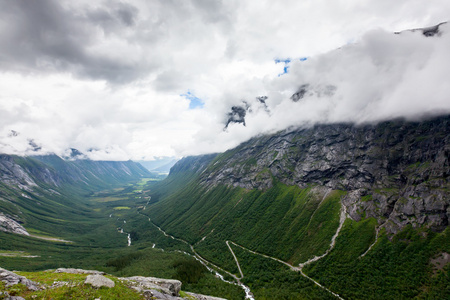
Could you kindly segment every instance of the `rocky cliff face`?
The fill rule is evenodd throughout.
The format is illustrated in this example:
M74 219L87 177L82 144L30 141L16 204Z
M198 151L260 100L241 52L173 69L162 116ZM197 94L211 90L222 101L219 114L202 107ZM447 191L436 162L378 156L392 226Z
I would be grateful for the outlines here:
M25 228L16 221L9 216L5 215L4 214L0 212L0 231L8 232L18 234L25 235L29 235Z
M171 168L170 173L171 175L179 173L189 172L200 173L204 172L213 159L218 155L216 154L210 154L208 155L192 156L183 158L182 160L178 162Z
M315 185L331 189L348 191L342 202L350 216L356 220L367 217L375 217L389 232L394 233L409 224L415 227L426 225L439 232L447 226L450 213L449 175L450 171L450 117L447 116L421 122L392 121L374 125L365 125L357 126L346 124L320 125L310 128L285 131L273 135L257 137L214 158L207 168L199 168L202 184L214 186L221 184L249 189L268 189L277 180L287 185L296 185L303 187Z
M0 157L0 178L1 182L9 185L24 186L36 186L36 184L27 171L21 166L15 162L13 156L1 154Z

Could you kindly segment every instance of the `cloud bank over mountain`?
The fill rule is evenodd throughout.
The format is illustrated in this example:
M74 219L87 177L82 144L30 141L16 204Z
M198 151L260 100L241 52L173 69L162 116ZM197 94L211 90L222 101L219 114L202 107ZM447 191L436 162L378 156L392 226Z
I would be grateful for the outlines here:
M436 24L446 20L445 12L450 10L450 2L441 0L430 6L428 1L400 1L394 5L388 0L363 4L359 1L312 2L230 1L111 1L95 4L90 1L1 1L0 17L0 152L23 154L54 152L61 155L75 147L93 159L150 159L155 156L177 156L226 150L257 134L271 132L289 127L334 122L371 122L400 117L415 119L423 116L450 112L450 61L446 54L450 48L450 29L448 24L440 25L438 36L426 37L420 31L397 34L392 32ZM245 122L231 122L226 126L230 116L236 120L244 117Z
M318 123L371 123L398 118L413 120L450 113L450 61L447 57L447 51L450 47L450 24L444 24L439 27L439 33L432 37L427 37L420 31L407 31L397 34L380 30L374 30L367 33L357 42L326 53L312 57L304 61L298 60L291 61L288 73L270 80L263 81L260 85L252 89L251 83L241 82L230 90L239 90L246 95L238 106L245 111L245 118L230 124L227 129L216 137L216 141L222 139L220 144L229 141L229 137L236 137L240 142L262 132L272 132L290 127L309 126ZM259 93L267 96L263 106L257 97L251 96ZM205 138L219 128L204 127L208 134L203 133ZM205 144L199 148L213 148L208 139L204 139Z

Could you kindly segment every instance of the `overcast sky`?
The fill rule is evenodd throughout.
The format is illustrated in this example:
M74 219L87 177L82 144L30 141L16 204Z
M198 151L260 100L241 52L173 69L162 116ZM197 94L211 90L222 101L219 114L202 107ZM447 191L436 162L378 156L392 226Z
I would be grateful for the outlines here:
M77 148L93 159L111 160L146 159L161 156L181 156L223 151L255 135L318 122L373 122L398 117L416 118L423 114L450 113L450 58L450 26L442 25L440 37L425 38L420 32L404 32L398 36L392 32L434 25L449 20L450 0L365 0L297 0L275 1L253 0L160 0L124 1L0 0L0 153L31 154L37 147L41 153L55 153L62 155L70 148ZM232 123L224 129L232 105L247 108L245 123ZM301 98L294 102L290 96L300 91ZM264 104L255 97L268 96Z

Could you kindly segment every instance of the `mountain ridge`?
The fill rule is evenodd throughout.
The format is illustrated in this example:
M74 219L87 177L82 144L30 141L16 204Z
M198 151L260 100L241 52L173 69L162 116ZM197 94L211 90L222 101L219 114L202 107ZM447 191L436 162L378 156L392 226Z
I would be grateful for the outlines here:
M51 225L55 216L64 215L76 216L78 214L86 212L85 202L80 200L81 196L100 189L105 189L115 185L138 180L145 176L150 176L149 172L141 166L131 161L123 162L112 161L70 160L65 160L55 155L22 157L14 155L0 154L0 200L0 209L3 221L0 225L0 230L22 234L28 233L22 226L26 224L38 229L43 230L39 226L45 224L46 230L56 231Z
M342 201L353 220L360 220L365 213L367 217L376 217L380 222L384 216L390 220L385 225L389 232L396 233L408 224L429 226L441 232L447 226L450 215L450 199L448 194L450 169L449 157L450 149L450 116L444 116L421 122L410 122L402 120L385 122L374 125L361 125L357 126L349 124L317 125L311 128L292 130L254 138L222 154L215 156L208 167L202 165L200 183L206 186L216 186L220 184L235 187L266 190L272 187L275 179L287 185L296 185L303 188L313 184L333 190L338 189L350 191ZM178 172L183 162L187 163L186 159L174 166L173 171ZM405 199L406 203L400 203L399 199ZM415 218L416 222L410 220L411 216ZM196 165L190 162L192 169ZM402 219L405 214L409 218Z
M176 163L166 179L149 187L151 200L147 209L140 213L149 217L152 223L169 235L188 242L201 257L235 275L250 288L256 299L273 299L274 295L305 297L319 297L307 287L312 281L322 287L323 297L337 295L343 298L397 299L402 298L442 298L447 290L449 263L445 259L450 251L448 235L449 200L450 118L446 115L415 122L404 120L387 121L376 124L330 124L289 130L257 137L223 153L186 157ZM437 269L434 260L443 260L442 266ZM294 289L292 283L302 286ZM291 265L289 270L280 270Z

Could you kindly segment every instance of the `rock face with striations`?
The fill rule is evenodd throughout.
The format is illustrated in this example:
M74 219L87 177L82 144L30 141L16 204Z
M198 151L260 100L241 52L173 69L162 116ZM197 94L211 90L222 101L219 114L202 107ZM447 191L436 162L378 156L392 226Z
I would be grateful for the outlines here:
M358 126L347 124L318 125L311 128L284 131L272 135L256 137L231 150L210 159L210 165L198 164L197 172L203 185L208 186L225 185L250 189L267 189L273 186L275 180L288 185L296 185L303 188L310 186L321 186L330 189L344 190L348 192L342 201L351 217L356 220L366 217L375 217L389 232L394 233L409 224L415 227L425 225L439 232L447 227L450 214L449 176L450 172L450 115L421 122L391 121L373 125L362 125ZM183 168L183 160L174 166L173 172ZM205 157L197 157L199 161Z
M15 220L8 216L0 212L0 231L8 232L22 235L26 235L28 236L29 234L25 228Z

